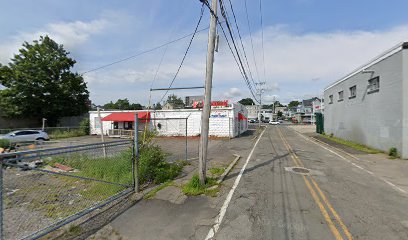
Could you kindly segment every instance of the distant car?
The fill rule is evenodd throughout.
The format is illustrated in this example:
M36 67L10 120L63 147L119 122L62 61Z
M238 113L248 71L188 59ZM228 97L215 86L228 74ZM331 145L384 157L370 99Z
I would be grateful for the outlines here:
M269 123L269 124L274 125L278 125L281 123L279 121L275 121L271 120Z
M15 142L34 141L48 141L49 137L47 133L43 131L39 130L20 130L18 131L14 131L4 135L0 136L0 139L6 139L12 141L10 142Z
M256 120L252 119L248 121L250 122L248 123L256 123Z
M279 123L283 123L283 120L279 120Z

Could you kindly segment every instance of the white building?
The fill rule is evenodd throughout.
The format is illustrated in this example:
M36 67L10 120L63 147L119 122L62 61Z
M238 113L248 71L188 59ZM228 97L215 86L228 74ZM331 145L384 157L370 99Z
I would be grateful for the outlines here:
M149 112L145 110L135 111L100 111L105 136L106 135L112 136L125 135L129 135L133 133L134 119L134 113L138 112L139 118L139 123L142 127L146 125L151 129L156 129L160 136L186 136L199 136L201 132L201 117L202 113L201 109L173 109L169 110L157 110ZM227 137L232 138L247 131L248 127L247 120L247 111L245 107L238 103L227 104L226 105L214 104L219 106L212 106L209 125L209 135L216 137ZM97 111L90 111L90 120L91 134L101 135L101 131L100 122ZM226 103L225 101L220 103Z
M357 142L368 146L386 151L393 147L396 148L403 158L408 158L408 43L402 43L369 62L348 75L327 87L324 92L325 105L324 112L324 128L326 133L345 139Z
M248 113L248 119L251 120L258 120L260 116L261 120L268 121L274 119L273 109L260 109L260 105L245 105L244 107L247 109Z

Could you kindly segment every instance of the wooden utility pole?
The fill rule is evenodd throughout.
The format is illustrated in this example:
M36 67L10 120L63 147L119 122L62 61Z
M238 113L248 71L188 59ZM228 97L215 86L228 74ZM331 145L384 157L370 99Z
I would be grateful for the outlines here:
M203 110L202 114L201 125L200 148L199 149L199 175L200 183L204 185L206 177L206 167L207 153L209 130L209 122L211 107L211 101L212 81L213 71L214 55L216 35L216 30L217 20L215 15L211 14L210 27L209 32L208 45L208 49L206 65L205 93ZM212 13L217 14L217 0L212 0L211 9L212 9Z

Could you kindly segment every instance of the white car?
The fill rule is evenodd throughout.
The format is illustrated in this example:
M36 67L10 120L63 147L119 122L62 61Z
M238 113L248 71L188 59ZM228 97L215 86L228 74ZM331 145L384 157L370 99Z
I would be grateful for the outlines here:
M6 139L12 141L10 142L15 142L34 141L48 141L49 137L47 133L43 131L39 130L20 130L18 131L14 131L4 135L0 136L0 139Z
M278 125L281 123L279 121L275 121L271 120L269 123L269 124L274 125Z

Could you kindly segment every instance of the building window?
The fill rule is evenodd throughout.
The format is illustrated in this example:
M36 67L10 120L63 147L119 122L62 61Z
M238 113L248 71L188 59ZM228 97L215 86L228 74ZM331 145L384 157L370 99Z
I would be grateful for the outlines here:
M369 80L368 81L369 85L368 86L368 94L376 92L378 92L380 87L379 77L374 77L376 78L373 78Z
M356 85L353 86L349 88L350 92L349 100L350 99L357 97L356 96Z
M344 100L344 91L340 91L339 93L338 91L338 100L339 102Z
M332 104L333 102L333 95L330 95L329 98L329 104Z

